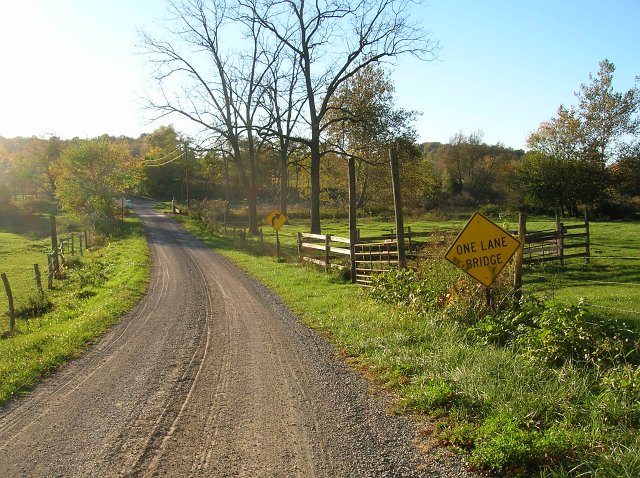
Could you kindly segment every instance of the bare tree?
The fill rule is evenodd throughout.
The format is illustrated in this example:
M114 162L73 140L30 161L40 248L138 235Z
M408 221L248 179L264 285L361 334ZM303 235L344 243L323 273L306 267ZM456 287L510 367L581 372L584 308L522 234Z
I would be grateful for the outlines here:
M282 52L281 48L272 55L276 60L269 67L270 74L269 81L265 86L264 107L269 119L268 123L259 131L267 138L275 137L274 149L278 158L279 168L279 207L281 212L287 214L288 200L289 166L295 162L292 158L300 149L299 144L294 139L304 105L306 101L304 94L300 94L300 86L301 70L299 64L294 56Z
M308 146L311 158L311 232L320 233L320 162L326 151L323 147L323 137L330 122L324 121L333 96L341 85L363 68L380 61L390 60L401 55L410 54L422 59L432 58L437 45L418 23L410 20L411 7L417 4L410 0L317 0L313 2L302 0L239 0L240 5L248 10L248 15L271 33L274 42L281 44L294 56L301 69L307 109L306 120L310 135L291 137L295 141Z
M254 122L260 109L260 96L267 68L258 69L262 65L268 65L273 59L264 60L265 51L261 43L261 25L252 21L243 22L237 11L223 1L187 0L180 3L170 1L170 9L173 19L174 28L171 32L174 42L154 38L142 32L143 45L155 67L155 75L160 91L156 97L148 99L149 107L158 112L160 117L177 114L201 126L215 144L224 145L237 168L241 185L247 197L249 226L250 233L258 234L257 201L258 150ZM225 35L240 40L243 50L227 48L224 42ZM238 34L239 28L246 34L242 39Z

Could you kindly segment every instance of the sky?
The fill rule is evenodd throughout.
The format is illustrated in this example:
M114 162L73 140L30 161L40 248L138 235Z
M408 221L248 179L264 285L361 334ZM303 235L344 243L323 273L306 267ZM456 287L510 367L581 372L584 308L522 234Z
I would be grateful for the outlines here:
M484 142L520 149L526 147L526 139L543 122L554 117L559 106L576 104L575 92L598 71L599 62L606 58L615 64L614 87L618 92L631 89L640 73L640 0L427 0L414 8L414 16L440 45L436 60L424 62L408 56L400 59L391 72L398 107L422 112L416 124L420 141L448 142L454 134L482 132ZM174 124L178 130L190 134L187 125L169 117L154 123L152 114L142 108L147 90L153 88L145 57L139 53L139 30L158 30L167 11L163 0L6 0L0 8L0 136L55 136L89 138L104 134L136 137L165 124Z

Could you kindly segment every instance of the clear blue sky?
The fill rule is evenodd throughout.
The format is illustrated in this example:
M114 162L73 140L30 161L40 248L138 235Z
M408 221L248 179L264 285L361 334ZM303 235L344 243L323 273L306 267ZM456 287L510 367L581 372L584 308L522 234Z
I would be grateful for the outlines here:
M527 137L543 121L553 117L560 104L575 104L575 93L591 73L597 73L599 60L607 58L617 66L613 86L619 91L630 89L640 72L640 0L539 0L535 1L491 0L428 0L414 12L441 46L437 61L425 63L406 57L395 69L393 76L399 106L423 112L417 123L420 140L446 142L459 130L466 134L481 130L487 143L500 143L516 148L523 148ZM149 124L139 99L150 85L144 67L144 58L136 54L138 28L153 28L155 22L165 14L164 2L155 0L13 0L3 3L0 19L0 134L5 137L55 134L64 138L97 136L103 134L136 136L152 130L160 124Z

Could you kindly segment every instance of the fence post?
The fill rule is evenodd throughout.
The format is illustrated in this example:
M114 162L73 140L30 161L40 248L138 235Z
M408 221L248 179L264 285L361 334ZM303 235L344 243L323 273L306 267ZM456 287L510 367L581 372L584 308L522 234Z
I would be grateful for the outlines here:
M565 231L564 224L560 222L559 239L559 251L560 265L564 267L564 239Z
M518 308L522 297L522 275L523 255L526 237L526 214L522 212L519 212L518 221L518 238L520 245L516 253L515 261L514 280L514 297L515 307Z
M88 234L85 228L84 232L85 244L85 248L88 249L89 245L88 238Z
M15 315L13 297L10 285L7 277L5 273L2 273L1 276L5 289L8 299L9 307L9 311L10 331L13 332L15 327Z
M50 291L53 287L53 279L54 271L53 260L51 254L47 254L48 270L48 288Z
M75 253L75 239L73 231L71 234L71 254L74 255Z
M41 278L41 274L40 272L38 263L34 263L34 270L36 285L40 294L43 295L44 293L42 286Z
M263 255L264 255L264 241L263 232L262 228L259 229L260 243L260 254Z
M325 271L328 271L330 267L330 235L325 235Z
M585 240L585 261L587 264L590 263L590 228L588 214L588 209L585 205L585 212L584 216L585 224L585 231L586 235Z
M82 257L83 254L82 237L81 235L79 238L79 252ZM85 246L86 244L86 238L85 240Z
M406 266L406 262L404 238L404 226L403 219L402 200L399 169L397 149L395 145L389 151L391 167L394 204L396 227L396 231L398 247L398 268L403 270Z
M303 260L302 259L302 234L303 233L299 232L297 234L297 245L298 249L299 261Z
M350 267L351 283L354 284L356 283L356 265L355 246L357 239L358 233L358 229L352 228L349 235L350 260Z
M60 269L59 265L58 254L58 248L57 233L56 220L55 216L51 215L50 218L50 224L51 242L53 258L53 263L54 273L58 274Z

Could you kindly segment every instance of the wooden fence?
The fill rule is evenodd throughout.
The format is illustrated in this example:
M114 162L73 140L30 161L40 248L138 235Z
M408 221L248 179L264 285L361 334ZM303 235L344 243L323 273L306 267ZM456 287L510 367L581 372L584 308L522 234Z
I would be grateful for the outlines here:
M377 242L354 244L354 250L355 282L364 286L369 286L374 275L388 271L397 266L398 260L398 242L389 240L384 242Z
M297 238L298 253L301 260L319 265L323 267L327 270L331 268L349 268L349 264L351 257L350 239L337 236L306 233L298 233Z
M550 261L559 261L562 265L565 259L572 258L584 258L588 261L590 257L590 241L589 222L585 221L583 224L567 225L558 222L556 229L539 231L526 232L523 253L523 263L526 264L538 263Z
M398 259L398 244L393 230L388 234L364 238L358 233L352 245L350 239L333 235L298 233L297 243L300 260L322 266L327 270L334 268L351 268L353 282L366 286L370 284L373 275L387 271L397 267ZM416 267L420 257L419 251L428 245L444 245L450 236L448 232L414 232L408 226L405 236L406 257L409 267Z
M399 255L397 237L392 229L389 233L374 237L361 238L359 232L352 245L349 238L329 235L298 233L298 253L301 260L319 265L328 270L335 267L344 268L351 267L352 281L365 286L371 285L372 276L397 268ZM523 248L523 264L529 264L556 260L563 264L565 259L583 257L588 261L590 256L589 224L586 220L584 224L568 225L558 222L556 229L526 232ZM407 266L415 268L419 265L421 251L430 246L445 246L451 243L456 234L450 231L414 231L408 226L405 233L405 243Z

